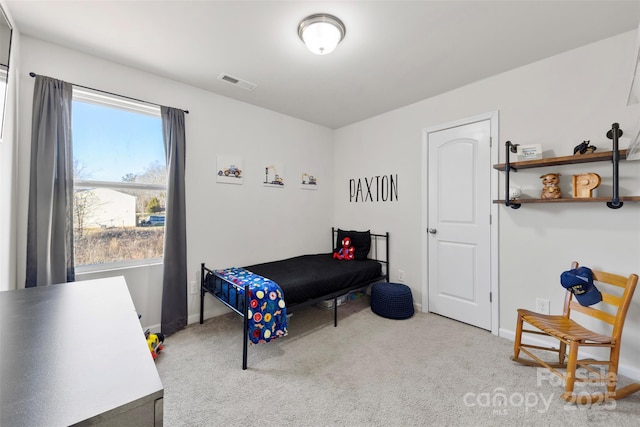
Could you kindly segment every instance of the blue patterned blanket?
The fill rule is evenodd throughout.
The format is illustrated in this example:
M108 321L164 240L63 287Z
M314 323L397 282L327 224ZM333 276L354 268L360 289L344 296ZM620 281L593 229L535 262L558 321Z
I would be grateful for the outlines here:
M247 312L249 339L254 343L264 343L281 336L286 336L288 332L286 309L283 292L279 286L271 280L253 273L243 268L228 268L214 271L216 275L228 281L241 286L249 284L249 305Z

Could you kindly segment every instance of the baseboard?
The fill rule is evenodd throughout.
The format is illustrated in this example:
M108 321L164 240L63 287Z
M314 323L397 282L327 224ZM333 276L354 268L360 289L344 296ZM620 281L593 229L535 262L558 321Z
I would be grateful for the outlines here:
M146 326L142 328L144 332L144 330L149 329L151 333L156 333L161 331L161 326L160 324L156 324L154 325Z
M200 323L200 313L196 313L189 316L188 317L188 324ZM204 318L205 320L210 317L214 317L215 316L211 313L209 313L205 312ZM208 318L207 314L211 314L210 315ZM219 315L221 314L216 314Z
M192 324L199 323L200 319L200 315L201 314L198 313L188 316L187 323L188 325ZM153 333L162 331L161 330L161 324L154 324L156 325L152 325L143 327L143 330L147 329L147 328ZM206 313L205 311L205 320L209 318L209 317L213 317L224 314L226 313ZM208 317L207 314L211 314Z
M628 378L634 381L640 381L640 369L635 367L620 363L618 369L619 374ZM542 337L538 338L534 337L529 334L524 341L526 344L541 345L548 345L557 343L557 340L549 339L547 340ZM510 340L511 341L515 341L515 331L502 328L499 331L499 336ZM598 358L588 352L580 351L578 356L585 358Z

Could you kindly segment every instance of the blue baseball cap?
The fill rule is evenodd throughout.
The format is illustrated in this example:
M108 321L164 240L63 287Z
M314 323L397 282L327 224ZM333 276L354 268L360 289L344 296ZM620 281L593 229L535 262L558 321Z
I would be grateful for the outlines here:
M600 292L593 283L593 272L587 267L579 267L579 268L566 271L561 274L561 283L563 287L571 291L574 295L579 303L584 306L590 306L602 301L602 296Z

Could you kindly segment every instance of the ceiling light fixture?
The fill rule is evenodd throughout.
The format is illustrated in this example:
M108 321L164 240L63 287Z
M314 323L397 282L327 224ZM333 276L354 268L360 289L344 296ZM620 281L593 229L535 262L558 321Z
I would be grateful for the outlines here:
M321 55L325 55L333 51L339 42L344 38L346 31L345 27L342 21L333 15L325 14L315 14L307 17L301 21L298 27L298 34L309 50L315 54Z

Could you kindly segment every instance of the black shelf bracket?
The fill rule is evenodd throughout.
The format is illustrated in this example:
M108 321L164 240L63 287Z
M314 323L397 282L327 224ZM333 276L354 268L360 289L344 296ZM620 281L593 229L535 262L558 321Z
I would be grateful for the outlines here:
M511 166L510 161L510 153L517 153L517 148L519 144L514 144L510 141L506 141L505 146L505 198L504 196L505 205L510 207L513 209L517 209L521 207L521 204L517 203L511 203L510 198L510 174L511 170L518 172L516 168Z
M606 133L607 138L611 139L613 143L612 150L612 163L613 171L612 175L613 179L613 193L612 200L606 203L607 206L612 209L618 209L622 207L623 203L619 197L619 146L618 148L619 138L622 136L623 132L619 127L618 123L612 123L612 129Z

